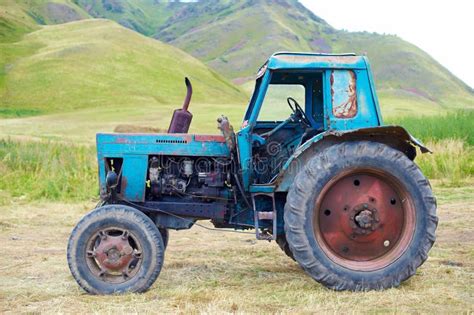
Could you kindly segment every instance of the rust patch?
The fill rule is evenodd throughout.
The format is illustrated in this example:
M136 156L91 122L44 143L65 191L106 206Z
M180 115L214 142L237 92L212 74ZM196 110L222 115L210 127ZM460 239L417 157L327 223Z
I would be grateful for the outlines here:
M356 115L357 111L357 103L356 80L356 76L354 72L349 70L335 70L331 72L330 83L331 81L331 92L333 109L333 113L334 117L343 119L352 118Z
M198 142L215 142L224 143L225 141L225 140L224 136L220 135L194 135L194 140Z
M130 138L124 137L120 137L116 138L116 139L115 143L120 144L126 144L130 142L129 139Z
M407 192L392 178L385 173L370 169L359 169L357 170L350 170L337 176L326 185L316 202L314 231L319 244L328 257L336 263L353 270L368 271L377 270L391 263L405 251L414 234L414 212L413 202Z

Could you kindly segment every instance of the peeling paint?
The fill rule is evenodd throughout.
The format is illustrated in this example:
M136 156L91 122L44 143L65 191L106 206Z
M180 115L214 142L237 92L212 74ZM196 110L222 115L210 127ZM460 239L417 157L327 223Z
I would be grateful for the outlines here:
M354 71L348 70L332 70L330 79L331 85L331 93L333 109L333 113L334 117L339 118L350 118L354 117L357 113L358 108L357 103L356 78Z

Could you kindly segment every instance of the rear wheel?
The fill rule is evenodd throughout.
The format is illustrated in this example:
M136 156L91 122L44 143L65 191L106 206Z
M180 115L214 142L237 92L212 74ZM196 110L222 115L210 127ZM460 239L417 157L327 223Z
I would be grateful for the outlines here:
M429 183L417 166L402 153L383 144L365 141L344 143L332 146L319 153L301 170L289 192L285 209L285 230L288 243L296 261L316 280L331 288L339 290L364 290L388 288L399 285L402 281L413 275L418 267L426 260L428 252L435 240L435 230L437 225L436 204Z
M161 234L151 219L141 212L130 207L119 205L108 205L96 209L84 216L72 231L68 244L67 257L70 270L77 283L86 291L93 294L107 294L129 292L142 292L148 289L154 282L160 273L164 258L164 246Z
M285 233L277 236L276 242L280 248L287 256L293 260L295 260L288 243L286 239Z

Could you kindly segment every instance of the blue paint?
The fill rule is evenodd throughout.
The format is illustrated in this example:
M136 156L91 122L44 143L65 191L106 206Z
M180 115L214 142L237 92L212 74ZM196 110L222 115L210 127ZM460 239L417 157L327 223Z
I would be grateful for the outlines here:
M162 155L187 156L201 156L228 157L230 154L225 142L205 141L195 141L196 135L180 134L97 134L97 147L98 153L107 156L121 157L126 154L149 155L157 154Z
M148 163L148 155L125 155L123 160L122 173L122 194L124 198L130 201L139 202L143 202L145 197L145 184L147 175Z
M197 135L187 134L97 134L96 138L99 170L99 182L101 192L106 190L105 181L106 173L105 158L123 158L122 177L126 179L125 187L121 193L127 200L134 201L143 201L145 196L145 188L146 174L148 166L148 160L150 155L191 156L225 157L229 157L230 153L225 143L209 140L202 141L196 140Z
M260 70L244 119L241 130L236 133L236 150L239 168L237 172L245 192L250 199L250 194L282 192L288 191L299 169L293 167L299 163L304 163L313 153L312 148L329 136L338 136L368 128L372 131L383 129L383 123L369 62L366 57L349 54L342 55L303 53L275 53ZM146 202L145 197L149 155L164 156L201 157L221 157L230 158L231 154L225 142L218 138L188 134L97 134L97 145L101 193L106 191L105 180L107 170L106 161L111 158L122 159L122 185L120 193L124 199L136 202ZM314 133L304 139L305 128L297 122L284 126L279 130L287 139L282 141L290 148L289 153L268 180L264 182L254 170L253 159L258 149L265 148L267 140L259 130L271 130L278 126L279 122L267 122L259 121L259 114L270 84L299 84L305 87L305 112ZM242 199L233 202L236 186L233 191L224 186L221 196L229 199L229 211L235 214L227 223L245 226L254 225L254 216ZM278 198L276 205L279 220L278 226L280 233L283 228L283 209L285 201L285 194L275 194ZM398 136L409 142L419 145L406 131L399 131ZM256 202L257 211L268 210L268 204Z
M367 70L366 71L370 88L370 92L368 90L367 93L370 93L372 99L373 99L376 114L378 119L378 123L379 125L383 125L382 113L381 112L379 104L378 97L377 92L376 94L375 83L373 77L371 68L370 63L367 57L364 57L364 61L366 65Z

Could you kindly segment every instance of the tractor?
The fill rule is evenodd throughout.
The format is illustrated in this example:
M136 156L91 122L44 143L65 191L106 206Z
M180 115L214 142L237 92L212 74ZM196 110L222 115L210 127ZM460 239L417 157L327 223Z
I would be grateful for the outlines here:
M400 126L384 125L367 56L349 54L287 53L274 53L257 72L255 87L239 131L235 132L227 117L221 116L216 120L220 135L188 134L193 115L188 110L192 92L191 82L186 78L187 94L183 108L175 110L167 133L153 134L100 133L96 135L100 200L96 208L84 216L74 228L68 241L67 258L70 271L79 285L90 294L106 294L147 291L160 274L169 237L168 231L188 229L202 220L210 220L215 229L228 229L232 231L254 230L257 240L275 241L286 255L298 263L311 278L333 290L367 291L395 287L412 276L428 257L428 252L434 243L437 224L436 203L429 181L414 162L417 153L430 153L429 149Z

